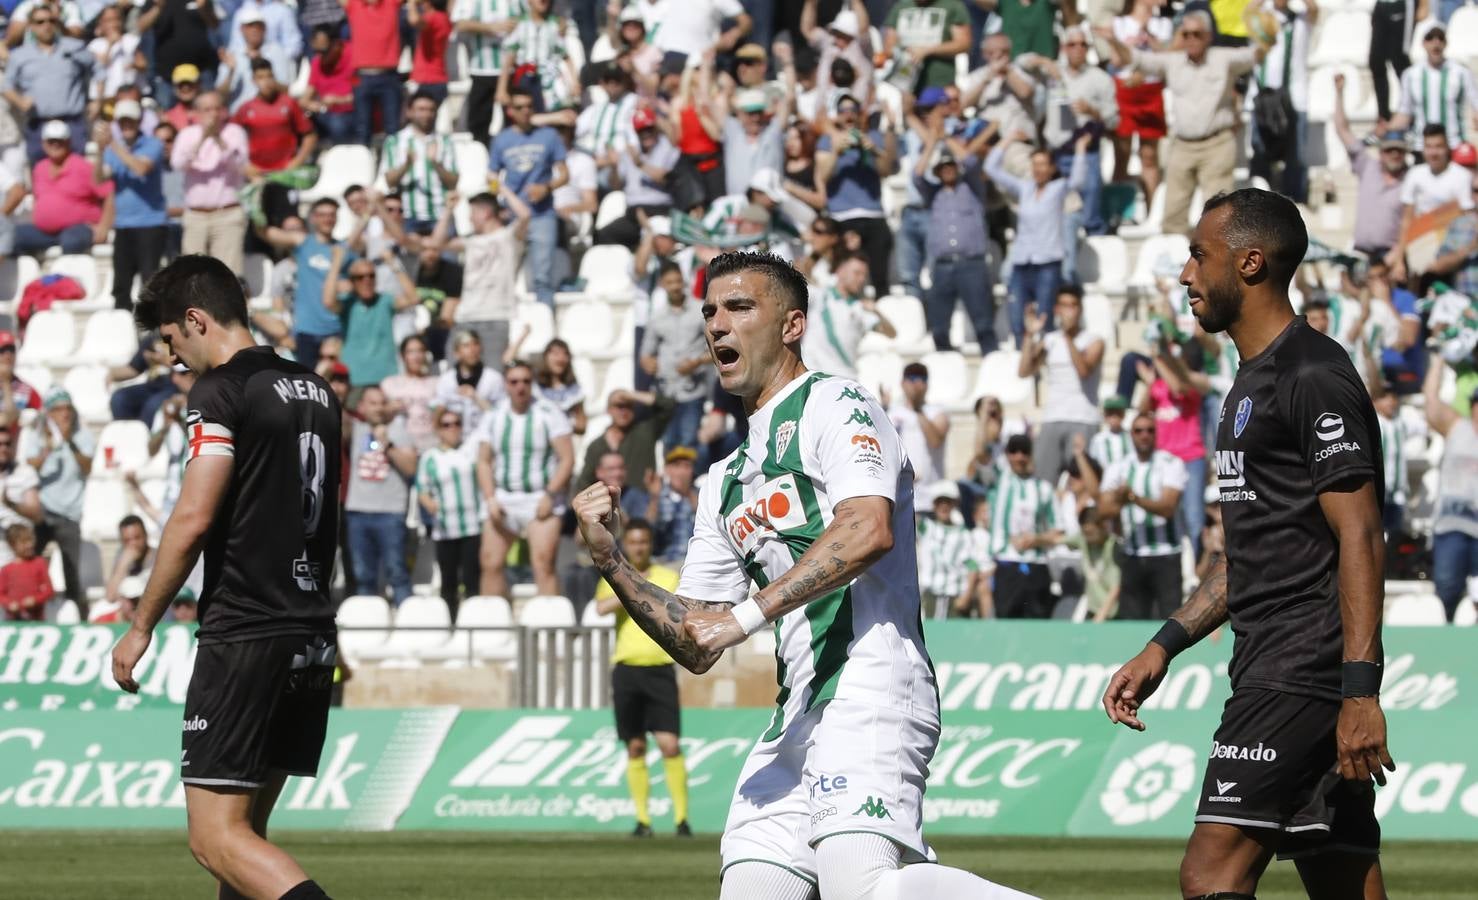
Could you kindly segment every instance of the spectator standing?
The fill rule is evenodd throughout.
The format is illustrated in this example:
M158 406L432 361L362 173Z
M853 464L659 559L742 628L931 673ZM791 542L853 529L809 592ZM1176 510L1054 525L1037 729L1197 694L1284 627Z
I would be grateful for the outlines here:
M1161 78L1122 64L1115 70L1116 99L1120 117L1114 136L1114 182L1128 181L1128 166L1134 139L1138 138L1138 154L1140 162L1140 182L1147 203L1152 199L1160 183L1159 143L1168 134ZM1156 0L1125 0L1124 10L1111 23L1113 37L1125 45L1138 51L1161 51L1169 49L1175 27L1170 18L1161 15L1162 5Z
M577 380L572 365L572 356L568 344L562 339L552 338L541 353L539 364L536 368L533 390L537 398L553 404L570 419L573 434L584 435L587 422L584 406L586 401L584 389Z
M154 96L162 109L175 106L174 84L181 82L181 66L193 66L195 83L202 94L214 87L214 77L219 60L212 36L219 23L214 3L199 3L195 0L158 0L146 8L135 25L140 33L152 30L154 41L153 57L155 69Z
M28 158L33 163L42 157L43 128L57 122L67 129L67 139L72 150L81 155L87 140L86 116L89 86L96 66L96 59L81 41L61 34L58 8L36 3L29 10L29 40L11 51L4 67L4 98L21 117Z
M391 190L400 192L404 209L406 230L429 236L448 207L448 194L456 187L458 176L455 149L450 136L436 133L436 120L439 104L434 94L419 89L410 100L406 125L402 129L386 138L381 155L381 175Z
M535 127L532 123L534 109L532 95L525 89L513 88L506 108L508 124L493 140L488 168L497 178L500 186L505 186L528 206L531 214L526 226L527 254L526 266L534 292L539 302L553 309L555 291L554 270L559 221L553 206L551 192L567 181L564 144L554 130L546 126Z
M741 196L751 185L757 172L764 170L780 171L784 165L784 134L789 105L787 101L782 101L778 110L772 109L769 96L761 89L745 89L734 95L731 114L724 104L719 104L715 114L719 117L726 193Z
M459 589L468 597L477 595L481 588L480 552L482 540L482 523L486 515L477 481L477 444L464 442L464 421L456 410L440 409L436 415L436 445L421 453L416 474L416 486L421 507L431 519L431 533L441 580L441 594L454 623L460 602Z
M468 131L487 147L491 141L490 129L499 77L504 67L504 38L513 31L524 8L524 0L456 0L452 8L453 32L462 38L468 49L469 59L466 74L471 80L465 103Z
M462 238L446 239L455 198L449 199L443 210L440 222L431 239L431 245L464 252L463 283L460 298L443 305L442 316L463 333L470 332L477 336L483 363L500 368L509 342L509 324L514 315L514 279L532 218L529 206L505 185L500 191L501 198L514 215L513 224L505 225L499 216L500 204L491 193L480 193L469 200L469 214L474 233Z
M657 127L657 115L649 109L641 108L633 115L632 124L635 131L635 141L623 143L611 153L613 167L609 174L608 185L613 190L624 190L627 207L625 213L596 232L593 241L598 244L619 244L633 248L641 241L643 219L667 214L673 208L673 198L668 189L670 178L680 158L680 152Z
M1065 285L1058 290L1054 309L1057 319L1058 330L1043 333L1047 317L1034 313L1028 315L1018 374L1023 378L1031 378L1042 372L1045 385L1041 423L1035 442L1034 469L1039 476L1055 484L1071 457L1074 438L1089 440L1097 430L1100 420L1097 404L1105 344L1104 338L1083 328L1082 289L1076 285Z
M896 329L878 310L876 301L865 296L869 273L866 259L859 255L844 258L839 264L829 286L814 291L808 311L808 327L802 339L802 356L808 369L847 378L857 378L856 360L861 341L870 331L877 331L889 338L896 337Z
M259 57L251 62L252 77L256 87L256 96L242 104L232 117L232 122L246 130L250 162L244 171L249 178L256 179L267 173L294 170L307 164L317 147L317 135L312 124L300 106L277 80L270 61ZM267 192L286 194L287 188L281 185L269 184L264 187L263 204L269 211L275 206L295 211L295 206L283 196L281 200L272 200Z
M1404 531L1406 504L1410 493L1406 443L1408 436L1406 427L1400 416L1399 396L1390 384L1378 381L1372 385L1372 400L1376 413L1380 434L1385 492L1382 516L1382 523L1388 537Z
M645 485L649 500L648 512L653 514L654 552L659 559L679 563L684 559L688 545L695 528L698 494L694 479L697 450L687 446L674 446L665 453L663 471L660 475L654 470L648 474Z
M1149 384L1141 411L1153 414L1158 448L1166 451L1183 461L1187 475L1187 485L1182 495L1180 529L1191 538L1194 551L1199 556L1205 511L1203 495L1207 479L1207 454L1201 422L1202 394L1195 387L1197 380L1163 337L1152 363L1139 364L1140 377Z
M1467 209L1448 225L1437 256L1429 267L1429 271L1442 277L1457 291L1471 298L1478 297L1478 211ZM1478 197L1478 176L1469 175L1472 196Z
M1368 60L1377 107L1377 122L1386 122L1391 119L1393 111L1390 101L1390 92L1387 69L1391 69L1399 83L1410 64L1408 49L1412 46L1414 26L1427 18L1428 0L1377 0L1372 7L1371 35Z
M50 577L48 559L37 554L37 539L34 531L29 525L17 523L5 527L4 537L13 557L11 561L0 567L0 603L5 607L9 621L44 621L46 613L45 607L55 594Z
M137 33L125 32L121 7L106 5L98 15L93 27L96 37L86 45L96 59L90 97L96 102L114 97L121 88L133 84L140 73L148 70L148 58L140 49L140 37Z
M170 77L174 96L176 102L162 112L162 118L174 127L177 134L198 121L193 105L201 94L200 83L201 74L199 69L192 64L185 63L175 67Z
M293 335L295 358L307 366L315 366L320 356L320 348L326 339L342 334L341 318L324 304L324 298L337 244L333 237L338 215L338 202L330 198L321 198L312 204L309 214L309 228L304 232L290 231L281 227L269 226L260 233L266 242L276 250L293 253L296 265L293 306ZM366 220L360 220L348 243L351 250L357 245Z
M684 2L668 3L657 7L660 11L660 28L655 27L655 22L646 22L647 30L656 46L666 53L680 54L695 60L712 47L722 54L738 47L740 40L751 32L754 22L739 0L684 0ZM725 20L733 23L728 30L720 30Z
M401 50L399 28L401 0L340 0L345 10L352 38L350 56L357 80L354 92L355 139L357 143L369 145L374 133L372 111L377 108L381 115L381 127L386 134L392 134L401 128L401 85L397 70Z
M1058 3L1053 0L983 0L979 5L995 12L1001 19L1001 32L1010 37L1016 56L1032 53L1050 59L1056 58L1058 51L1056 28L1057 12L1061 10L1063 23L1070 29L1077 24L1079 17L1076 3Z
M40 497L40 480L36 470L17 456L18 438L14 429L0 429L0 527L8 528L17 524L38 528L44 521L44 513ZM14 553L8 544L0 543L0 566L15 559Z
M1473 391L1468 399L1470 410L1466 417L1440 399L1444 362L1440 353L1432 353L1424 386L1426 419L1431 430L1445 438L1439 474L1439 488L1433 512L1433 583L1450 622L1466 594L1468 578L1478 574L1478 431L1473 420L1478 419L1478 391Z
M277 43L268 42L266 21L259 4L256 8L242 8L237 17L238 28L243 40L239 45L233 42L231 49L222 49L220 53L221 61L216 80L217 87L229 99L229 108L233 114L258 94L254 72L254 62L259 59L267 60L275 80L283 85L293 84L297 73L297 58L288 49ZM280 3L272 2L267 7L284 10L288 9ZM297 38L296 22L293 22L293 35Z
M95 165L94 178L97 183L111 180L114 186L113 293L116 309L132 309L132 287L136 275L145 284L158 269L165 251L168 217L163 188L165 153L163 144L153 136L142 133L140 126L142 111L138 103L130 100L115 104L113 119L121 133L121 139L115 141L112 129L105 126L96 129L95 139L100 152Z
M1181 50L1145 51L1128 49L1108 28L1097 31L1113 47L1116 65L1133 65L1146 74L1162 77L1173 98L1175 114L1169 128L1172 138L1166 175L1166 195L1162 229L1165 233L1190 234L1188 215L1192 196L1198 187L1206 197L1231 189L1236 156L1236 127L1240 118L1234 82L1261 62L1267 49L1264 45L1233 47L1210 46L1214 30L1210 14L1196 9L1183 16L1180 28Z
M242 127L227 120L223 96L213 91L201 94L195 105L198 122L183 129L177 138L170 159L172 167L184 174L186 208L183 218L182 251L187 254L203 254L217 257L233 271L243 271L247 219L237 194L245 182L244 172L251 163L247 135Z
M506 396L481 420L478 435L478 477L488 516L482 544L482 594L509 597L505 568L508 551L520 538L527 539L531 565L539 594L559 594L555 565L561 518L566 507L575 454L568 420L557 408L532 396L533 372L529 365L516 362L505 371Z
M1397 111L1390 123L1393 129L1410 130L1425 135L1429 125L1438 125L1451 148L1468 139L1469 116L1478 111L1478 82L1469 68L1461 62L1446 58L1446 30L1435 24L1425 31L1422 42L1426 58L1406 69L1401 76Z
M448 0L410 0L406 8L408 23L415 32L410 79L416 86L417 93L432 97L438 105L446 101L449 91L449 78L447 63L452 27L451 19L447 12Z
M35 426L21 430L18 453L38 474L43 517L37 527L37 544L43 549L54 541L62 555L66 595L85 610L86 596L78 574L81 539L80 526L84 488L91 471L96 442L90 431L80 425L70 395L62 388L54 388L47 394L44 404L44 415L37 418Z
M1181 581L1181 534L1176 523L1182 496L1190 491L1200 495L1203 485L1188 482L1186 465L1175 455L1156 448L1156 419L1149 412L1136 415L1131 430L1133 452L1117 460L1104 471L1098 505L1103 517L1119 516L1122 539L1118 563L1122 574L1118 619L1165 619L1179 607L1183 597Z
M598 480L597 468L604 454L618 454L624 462L623 469L631 484L646 484L655 465L657 440L665 429L673 411L673 402L667 398L658 398L654 393L616 390L607 398L607 413L611 422L605 431L595 436L587 445L576 488L580 489ZM638 421L635 408L638 403L651 407L647 415ZM644 515L645 498L633 514Z
M829 73L835 60L844 58L855 70L858 84L869 86L874 83L874 62L870 36L871 18L864 0L847 0L829 23L821 24L818 9L818 0L803 0L798 26L800 34L816 54L818 71Z
M251 45L250 39L243 26L247 22L259 18L263 27L263 36L265 43L279 47L285 52L293 65L292 74L279 79L289 85L296 73L296 64L303 54L303 31L299 24L295 9L280 0L245 0L238 7L232 20L234 27L229 31L228 50L238 56Z
M435 401L438 377L434 372L431 355L425 339L416 333L401 340L399 347L401 371L384 379L380 384L394 415L401 418L418 452L424 452L437 445L438 433L432 410Z
M386 250L380 261L394 272L400 287L399 294L394 296L376 291L376 265L367 258L357 257L348 266L348 291L343 290L338 277L344 266L345 248L341 245L335 245L329 272L323 283L322 303L327 311L341 317L343 341L342 360L349 368L351 388L375 386L397 372L396 350L393 332L394 313L418 305L414 284L391 250Z
M567 182L553 191L553 203L560 222L562 240L567 240L592 224L599 207L598 189L599 185L596 161L592 156L574 145L575 135L574 126L560 124L555 127L566 149Z
M1049 618L1054 604L1046 551L1059 542L1062 533L1057 524L1053 488L1044 480L1034 476L1032 466L1033 450L1031 438L1023 433L1008 438L1005 448L1007 466L1000 471L989 496L991 553L995 563L995 575L992 590L995 614L999 618Z
M1408 275L1405 256L1413 220L1450 203L1462 210L1472 210L1476 206L1471 188L1472 176L1468 170L1453 163L1451 150L1441 124L1433 123L1424 128L1422 149L1423 163L1409 168L1403 179L1401 194L1402 208L1398 241L1384 259L1397 283L1406 281Z
M33 213L31 222L16 224L13 241L14 252L21 254L37 253L58 245L64 253L89 253L92 246L106 241L114 213L113 191L111 182L95 182L93 168L82 154L73 152L67 124L54 119L41 130L45 155L32 168Z
M705 401L712 389L712 366L705 333L705 322L700 303L691 299L680 269L674 262L663 263L658 282L666 295L666 302L652 305L638 355L642 368L655 379L658 396L673 401L673 413L661 438L665 447L695 447Z
M898 0L889 11L884 21L882 57L894 61L891 78L896 79L914 73L901 88L916 93L930 87L942 87L955 81L955 56L969 51L971 40L968 13L960 0Z
M1023 345L1028 307L1043 315L1049 301L1055 302L1061 282L1064 256L1065 206L1069 191L1080 191L1086 183L1086 150L1092 139L1092 134L1082 133L1076 140L1071 170L1067 178L1062 178L1056 169L1052 154L1047 149L1035 148L1030 155L1030 179L1019 178L1007 171L1004 163L1010 142L1029 143L1026 133L1017 132L996 145L984 161L985 171L1003 193L1015 198L1017 205L1016 235L1009 252L1012 265L1009 289L1009 319L1018 348ZM1044 330L1051 331L1050 319L1043 324Z
M1373 156L1367 151L1365 142L1359 139L1350 128L1344 106L1345 79L1342 73L1334 76L1335 102L1333 121L1336 131L1350 158L1357 181L1357 198L1355 207L1354 248L1374 259L1383 259L1399 239L1401 216L1401 191L1409 160L1408 144L1403 133L1391 130L1379 135L1378 156Z
M470 424L475 429L480 426L482 417L505 395L504 379L499 370L483 363L487 357L477 332L472 330L456 331L452 339L452 364L439 376L435 404L440 408L457 410L463 415L464 429Z
M945 476L945 448L949 427L948 411L926 402L929 373L925 364L914 362L905 366L902 373L901 402L890 402L885 393L883 400L889 416L899 433L900 441L914 470L916 483L932 484ZM929 502L924 492L915 493L915 514L927 512Z
M314 53L310 65L307 91L303 98L304 108L313 113L318 132L326 145L349 143L355 138L354 103L355 73L344 42L339 36L325 28L319 28L313 33L312 42Z
M704 205L725 194L727 179L724 167L725 149L720 143L727 120L725 97L715 95L711 88L712 60L706 56L698 69L683 69L680 74L678 94L667 104L665 128L674 136L681 155L674 179L679 203L684 204L696 199ZM624 15L629 15L633 10L629 8Z
M1253 152L1250 173L1268 180L1273 189L1300 203L1306 203L1308 198L1308 167L1304 160L1304 151L1307 146L1308 58L1312 30L1318 21L1319 10L1317 3L1306 0L1302 11L1294 11L1287 0L1264 0L1263 11L1267 25L1276 25L1276 38L1254 73L1250 98L1255 103L1258 95L1264 92L1282 91L1295 118L1286 124L1287 134L1269 137L1263 134L1256 115L1250 117L1253 135Z
M926 316L936 350L951 350L950 322L957 303L962 304L972 325L982 356L998 349L992 275L987 257L989 248L985 227L985 187L981 174L979 158L969 148L960 159L942 138L943 121L937 114L930 119L930 130L913 171L913 183L927 214L926 253L932 281L924 303Z
M974 546L969 530L962 524L955 521L959 504L959 488L953 481L941 480L928 489L932 507L929 514L918 518L916 539L918 572L923 616L932 619L944 619L969 610L979 566L973 556Z
M860 104L854 97L844 95L838 103L833 132L822 136L817 144L817 186L826 192L828 215L839 223L843 233L855 232L860 239L862 252L867 256L875 294L882 297L890 291L889 277L893 240L882 206L882 179L894 173L898 155L897 137L888 107L883 110L883 132L864 128Z
M951 108L976 107L979 120L995 127L994 135L998 137L1015 133L1034 134L1037 130L1038 109L1045 103L1045 94L1041 85L1022 69L1012 63L1012 45L1009 37L1001 33L988 35L981 43L985 64L967 76L967 87L957 107L951 102ZM1026 143L1007 140L1004 167L1017 176L1029 174L1031 146Z
M504 66L498 83L497 102L507 105L508 87L519 82L528 86L537 113L551 112L572 106L578 94L578 80L563 41L564 22L551 12L552 0L525 0L525 11L504 41Z
M411 438L402 424L394 419L382 390L376 384L363 389L358 406L359 418L352 421L348 490L345 501L344 527L357 594L383 594L382 575L397 606L412 593L406 558L406 521L410 483L417 471L417 455Z
M1128 404L1124 397L1116 395L1104 399L1102 406L1102 426L1089 440L1086 453L1105 470L1120 459L1128 455L1132 448L1130 436L1124 427Z

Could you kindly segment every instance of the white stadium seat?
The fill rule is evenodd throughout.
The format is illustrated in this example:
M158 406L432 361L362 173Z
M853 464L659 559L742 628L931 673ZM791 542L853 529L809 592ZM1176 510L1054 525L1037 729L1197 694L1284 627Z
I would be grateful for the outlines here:
M70 599L65 599L57 608L54 620L54 624L64 626L81 624L80 610L75 602Z
M1446 615L1444 607L1435 593L1424 592L1399 595L1391 598L1387 602L1384 617L1385 624L1393 626L1422 626L1431 625L1440 626L1446 624Z
M881 350L892 349L905 354L925 352L932 350L934 346L928 330L924 307L920 299L905 295L888 295L877 300L878 312L898 331L890 346L876 348ZM864 352L873 351L873 346L859 347ZM865 343L873 336L863 339Z
M458 650L464 652L469 641L473 657L480 659L513 659L517 657L518 649L517 633L511 630L476 630L482 628L511 628L513 624L511 608L507 599L496 596L473 596L460 603L457 620L457 632L453 640Z
M245 255L242 277L246 283L247 289L248 301L261 300L270 300L272 261L266 255L253 253Z
M556 335L553 315L550 308L534 301L526 301L517 303L510 333L514 338L522 334L527 327L528 331L521 344L521 356L537 357L548 343Z
M1478 7L1470 4L1458 8L1452 15L1447 25L1448 44L1445 52L1449 57L1471 63L1478 59Z
M545 595L535 597L524 603L517 613L517 624L528 627L570 627L577 624L572 603L569 599L561 596Z
M1108 297L1101 293L1089 292L1083 296L1083 328L1104 338L1106 348L1114 346L1117 339L1117 329L1112 305Z
M1129 270L1128 249L1123 238L1116 235L1089 235L1081 245L1078 259L1079 279L1084 285L1106 294L1122 296L1126 290Z
M119 479L91 477L85 483L80 531L83 539L100 543L117 541L119 520L134 511L134 506L126 485Z
M377 174L375 158L369 147L355 144L340 144L329 148L321 154L318 161L319 177L313 186L300 194L301 201L310 202L326 197L340 202L345 189L353 185L372 186Z
M1157 264L1163 261L1174 265L1177 269L1185 263L1189 254L1189 241L1185 236L1178 234L1163 234L1150 237L1141 244L1128 285L1144 291L1154 291L1156 282L1155 271Z
M465 199L489 191L489 174L488 170L489 152L483 144L473 139L469 135L467 140L456 140L453 145L458 177L457 190Z
M579 277L585 281L585 292L591 297L597 299L614 299L628 303L637 289L631 278L633 255L628 248L618 245L595 245L585 252L580 264Z
M1366 65L1371 37L1371 16L1367 13L1351 11L1337 13L1322 17L1314 36L1313 46L1310 52L1309 63L1311 67L1326 66L1346 63L1362 67Z
M600 229L620 218L626 213L627 207L624 191L616 190L607 194L600 202L595 221L595 228Z
M883 391L895 393L899 390L904 362L897 353L889 352L869 353L859 356L856 363L858 373L857 381L880 398Z
M385 644L391 622L391 611L384 597L369 595L359 595L346 598L339 607L335 617L339 629L338 645L351 660L377 653Z
M1360 67L1347 63L1320 67L1310 71L1308 81L1308 118L1314 122L1332 121L1337 103L1334 81L1336 75L1341 74L1345 76L1345 112L1350 121L1360 122L1374 120L1376 110L1373 94L1367 91Z
M107 309L93 313L88 317L81 341L75 355L78 362L93 363L109 367L120 366L129 362L138 351L138 333L134 324L132 312L118 309Z
M616 615L614 611L604 614L600 613L596 603L592 600L586 604L581 616L580 625L587 627L610 627L616 624Z
M1032 381L1017 374L1020 361L1019 350L1003 349L989 354L982 359L974 389L970 396L972 400L988 395L995 396L1005 406L1019 405L1028 402L1032 395Z
M573 354L595 358L610 358L616 355L618 347L613 338L616 334L611 308L607 303L599 301L582 301L560 308L557 314L557 334L568 342Z
M64 388L70 395L75 409L84 423L95 426L109 423L112 419L107 371L103 365L79 365L68 370L62 382Z
M598 406L599 410L604 411L611 394L618 390L632 390L634 386L634 367L632 361L625 359L611 360L607 367L600 391ZM587 433L592 433L593 427L587 429Z
M957 406L964 401L968 382L968 368L963 355L955 351L934 351L924 355L920 360L928 369L929 375L926 402L949 407Z
M77 342L75 319L73 315L62 308L37 312L28 322L18 353L17 364L24 366L47 366L62 367L69 363Z
M98 480L99 476L121 478L123 473L131 472L138 473L149 464L148 442L149 438L149 427L137 420L118 420L107 423L99 436L89 483Z
M56 382L51 369L41 366L16 366L15 376L32 387L44 397L47 390Z
M405 599L394 612L394 629L383 650L387 655L419 657L436 656L448 643L450 637L451 619L446 603L438 596L412 596Z
M576 383L580 385L585 397L584 406L588 414L598 411L595 405L598 401L598 379L594 363L588 358L581 356L571 356L571 367Z

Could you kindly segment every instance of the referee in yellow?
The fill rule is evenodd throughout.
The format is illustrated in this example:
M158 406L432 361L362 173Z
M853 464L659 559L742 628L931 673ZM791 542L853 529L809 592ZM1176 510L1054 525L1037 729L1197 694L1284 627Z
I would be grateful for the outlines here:
M628 616L609 584L602 579L593 599L600 614L616 613L616 640L613 654L612 690L618 739L625 743L628 752L627 779L637 819L633 837L653 836L649 807L650 783L646 759L647 745L646 734L651 731L661 753L678 837L692 837L688 816L687 772L680 746L680 706L674 661ZM652 562L653 526L642 518L633 518L626 523L621 545L630 564L648 580L667 591L676 591L680 573Z

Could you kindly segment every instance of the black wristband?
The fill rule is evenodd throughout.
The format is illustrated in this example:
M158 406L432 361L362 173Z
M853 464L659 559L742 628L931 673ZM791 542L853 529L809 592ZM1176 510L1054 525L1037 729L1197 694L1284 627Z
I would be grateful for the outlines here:
M1192 646L1194 642L1183 624L1174 619L1168 619L1150 641L1160 646L1166 651L1168 657L1172 659L1180 653Z
M1374 697L1379 695L1383 673L1383 663L1368 661L1343 661L1342 666L1342 698Z

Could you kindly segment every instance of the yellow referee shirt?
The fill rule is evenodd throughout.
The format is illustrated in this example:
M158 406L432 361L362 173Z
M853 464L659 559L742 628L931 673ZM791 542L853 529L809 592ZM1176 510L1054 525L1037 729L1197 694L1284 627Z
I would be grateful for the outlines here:
M643 667L673 664L673 659L632 620L623 607L618 607L616 614L616 640L611 663ZM654 562L644 574L647 579L660 588L672 592L676 590L679 582L679 573ZM615 597L615 592L605 580L601 579L595 595L596 601Z

